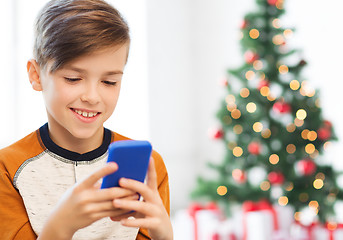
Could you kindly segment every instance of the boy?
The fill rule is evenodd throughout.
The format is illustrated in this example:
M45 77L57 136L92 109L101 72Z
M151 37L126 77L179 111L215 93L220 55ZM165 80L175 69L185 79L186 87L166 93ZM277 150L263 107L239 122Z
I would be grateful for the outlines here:
M116 164L105 164L109 144L114 141L129 139L102 127L103 123L110 117L114 110L119 96L121 81L128 54L130 39L127 25L116 9L101 0L51 0L42 10L37 18L34 49L34 59L29 60L27 66L29 79L33 89L43 93L49 123L19 141L0 151L0 239L55 239L172 239L172 229L169 217L169 197L168 176L162 158L153 151L148 171L146 184L128 179L120 179L120 187L100 189L99 181L105 176L117 170ZM138 192L144 200L138 201Z

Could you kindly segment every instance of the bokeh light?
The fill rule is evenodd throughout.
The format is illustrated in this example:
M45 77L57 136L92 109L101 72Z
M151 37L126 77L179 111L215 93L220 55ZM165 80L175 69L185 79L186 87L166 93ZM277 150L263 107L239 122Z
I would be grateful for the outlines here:
M239 124L238 124L234 126L233 129L234 133L238 135L242 133L243 131L243 127Z
M280 45L284 43L285 40L284 39L283 35L279 34L277 35L276 35L272 38L272 42L276 45Z
M272 154L269 158L269 162L274 165L278 163L279 161L279 156L276 154Z
M249 32L249 36L253 39L257 39L258 38L260 34L258 30L256 29L251 29Z
M263 181L260 185L260 187L262 191L268 191L269 190L271 186L269 182L267 181Z
M289 154L293 154L296 150L296 146L293 144L288 144L286 148L286 150Z
M245 75L246 79L250 81L250 80L254 79L256 74L255 73L254 71L250 70L248 71L247 71Z
M288 203L288 198L285 196L281 196L278 200L279 205L282 206L286 206Z
M288 38L292 37L293 33L294 32L290 29L286 29L285 31L284 29L283 35L287 38Z
M253 62L253 66L255 70L261 70L263 67L263 62L261 60L257 60Z
M236 109L234 109L231 113L231 117L234 119L239 119L241 117L241 113L240 110Z
M245 88L242 88L240 92L241 97L246 98L250 95L250 93L249 89Z
M253 130L256 132L261 132L263 129L263 124L260 122L255 122L253 125Z
M307 129L304 129L301 133L302 138L305 140L309 139L308 138L308 133L311 132Z
M261 88L260 91L261 95L265 97L267 97L268 96L270 92L270 88L267 86L265 86Z
M271 130L269 129L264 129L263 131L262 129L261 136L266 139L270 137L271 135Z
M280 19L276 18L274 19L273 19L272 23L273 27L278 29L279 28L281 27Z
M226 195L228 191L226 186L219 186L217 189L217 194L221 196L222 196Z
M320 189L324 186L324 183L322 179L317 179L313 182L313 186L314 188L319 190Z
M247 104L246 108L249 113L252 113L256 111L257 107L255 103L251 102Z
M300 87L300 85L299 81L295 80L292 80L290 83L290 88L295 91L296 89L297 91Z
M304 123L304 120L301 120L297 118L295 118L294 123L297 127L301 127Z
M233 154L235 157L239 157L242 156L243 152L243 149L240 147L237 146L233 148Z
M313 141L315 141L317 138L317 133L314 131L309 131L307 136L308 140Z
M279 70L280 74L284 74L288 73L289 70L287 66L285 65L281 65L279 68Z
M288 124L286 128L287 131L291 133L295 131L296 129L296 125L292 123L290 124Z
M314 145L310 143L305 146L305 152L309 154L310 154L314 153L316 149Z

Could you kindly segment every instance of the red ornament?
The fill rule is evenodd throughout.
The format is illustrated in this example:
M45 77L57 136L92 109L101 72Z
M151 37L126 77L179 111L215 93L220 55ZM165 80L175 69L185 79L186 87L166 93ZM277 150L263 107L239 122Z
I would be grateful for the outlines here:
M303 66L307 64L308 63L304 60L301 60L299 63L300 66Z
M228 86L228 79L227 78L223 78L220 83L220 85L224 87Z
M322 140L323 141L329 140L331 137L332 133L330 128L326 127L322 127L317 130L318 139Z
M237 240L237 238L235 234L234 233L230 233L228 237L229 240Z
M308 176L313 174L316 170L317 168L315 162L310 159L302 159L304 160L300 160L296 165L297 171L302 175Z
M258 90L261 90L262 87L269 87L270 86L270 82L267 80L261 80L258 85Z
M270 5L274 5L275 6L278 1L279 0L267 0L268 4Z
M248 146L248 150L250 154L255 155L259 155L261 151L261 145L257 142L251 142Z
M289 104L282 101L277 101L279 102L275 102L273 106L273 110L278 113L287 113L291 112L291 106Z
M243 29L245 29L247 27L248 23L248 21L244 20L241 22L240 28Z
M234 180L238 183L242 183L246 182L247 177L246 176L245 172L240 169L234 169L232 172L232 176Z
M248 64L252 64L255 61L259 59L259 55L257 53L250 51L246 51L248 52L245 52L244 56L245 60Z
M274 185L279 185L283 184L285 179L283 174L280 172L270 172L268 175L268 179L271 184Z
M330 128L331 130L332 126L332 123L330 121L326 120L325 119L323 123L324 127Z
M211 240L220 240L220 235L218 233L214 233L211 238Z
M218 139L222 139L224 135L224 133L222 129L210 129L209 132L209 136L213 139L217 140Z

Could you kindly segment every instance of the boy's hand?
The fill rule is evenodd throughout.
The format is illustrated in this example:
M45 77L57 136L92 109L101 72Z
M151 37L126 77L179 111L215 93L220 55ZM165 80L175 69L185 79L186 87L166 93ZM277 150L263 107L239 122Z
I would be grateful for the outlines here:
M151 238L155 240L173 240L173 234L171 222L168 214L159 195L157 184L157 177L154 164L154 161L151 157L148 169L147 180L147 184L141 183L141 182L129 179L120 178L119 184L121 187L134 192L138 192L142 196L144 200L140 201L129 199L115 199L113 203L115 207L123 209L136 211L135 218L125 219L121 218L111 217L112 220L116 221L120 220L122 225L129 227L140 227L148 229Z
M116 171L119 167L114 163L110 163L95 172L87 178L75 185L65 193L57 206L49 218L41 234L38 239L71 239L76 231L87 226L100 219L106 217L113 217L128 216L128 212L127 210L115 208L113 205L113 199L137 200L138 196L136 192L118 187L105 189L100 189L98 182L103 177Z

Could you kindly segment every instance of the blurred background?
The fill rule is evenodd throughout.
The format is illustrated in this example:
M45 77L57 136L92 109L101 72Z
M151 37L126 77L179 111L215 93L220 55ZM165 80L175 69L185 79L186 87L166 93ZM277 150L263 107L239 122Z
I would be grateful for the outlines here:
M189 196L194 186L198 175L207 175L206 161L221 162L224 151L224 146L208 137L208 130L218 124L215 114L225 93L221 84L228 68L237 67L243 60L240 44L240 25L244 15L255 7L255 0L107 0L120 10L128 22L131 29L132 45L128 63L125 71L121 95L116 111L106 125L110 129L132 138L150 140L155 148L163 157L169 172L170 181L172 214L179 209L187 208L191 201ZM342 36L342 16L343 2L339 0L318 1L308 0L287 0L285 4L286 13L283 19L283 23L296 29L292 42L294 48L299 48L307 62L303 75L313 87L320 90L320 96L324 116L333 123L339 141L333 144L326 154L327 158L338 169L342 169L341 153L343 134L342 81L342 58L343 53ZM1 109L5 115L0 120L0 148L4 147L37 129L47 121L41 93L32 91L26 73L26 61L32 57L33 23L38 12L47 0L2 0L0 19L0 25L2 32L0 40L0 64L1 80L0 95Z

